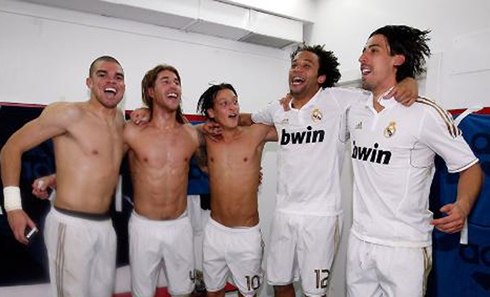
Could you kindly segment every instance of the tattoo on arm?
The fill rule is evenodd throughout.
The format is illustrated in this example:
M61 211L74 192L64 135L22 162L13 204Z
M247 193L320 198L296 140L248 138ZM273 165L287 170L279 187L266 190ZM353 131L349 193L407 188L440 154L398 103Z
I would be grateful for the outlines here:
M207 172L207 167L208 165L207 161L207 157L206 142L204 134L200 131L198 129L198 136L199 146L196 152L195 157L197 158L197 162L198 166L202 171Z

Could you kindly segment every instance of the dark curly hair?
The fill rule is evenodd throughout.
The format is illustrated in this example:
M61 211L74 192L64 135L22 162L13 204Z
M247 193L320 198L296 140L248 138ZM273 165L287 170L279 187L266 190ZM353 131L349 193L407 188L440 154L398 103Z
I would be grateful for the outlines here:
M405 62L397 68L396 81L400 81L407 77L416 78L414 77L421 74L426 71L425 64L425 57L430 57L430 49L427 43L430 39L428 36L430 30L423 31L415 28L404 25L388 25L378 29L371 33L369 37L376 35L382 35L385 37L390 48L390 55L401 55L405 56Z
M324 49L324 45L309 45L303 44L295 49L291 55L291 61L293 61L295 57L299 52L304 51L308 51L315 54L318 58L319 64L318 76L325 75L326 77L324 83L320 86L323 88L332 87L338 82L341 77L338 67L340 65L336 57L332 51L328 51Z
M236 91L232 85L227 83L220 83L222 84L212 85L200 96L197 106L197 112L203 115L207 118L209 119L209 116L207 110L213 108L214 104L214 100L216 97L219 91L228 89L231 90L237 97L237 93Z
M153 99L148 93L148 89L155 87L155 84L159 73L163 71L169 71L174 73L181 84L181 79L179 73L176 68L170 65L165 64L161 64L156 66L152 70L147 71L141 83L142 100L145 105L150 109L150 118L151 120L153 109ZM181 123L187 123L183 115L181 105L180 103L176 113L176 118L177 122Z

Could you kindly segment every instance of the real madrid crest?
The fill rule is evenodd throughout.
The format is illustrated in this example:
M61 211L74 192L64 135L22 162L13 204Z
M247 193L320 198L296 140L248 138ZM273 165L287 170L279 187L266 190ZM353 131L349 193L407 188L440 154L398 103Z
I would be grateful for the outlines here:
M312 113L312 118L314 122L320 122L322 120L323 116L322 112L319 110L321 109L315 108Z
M385 128L384 132L384 136L388 138L392 137L396 132L396 122L390 122L388 126Z

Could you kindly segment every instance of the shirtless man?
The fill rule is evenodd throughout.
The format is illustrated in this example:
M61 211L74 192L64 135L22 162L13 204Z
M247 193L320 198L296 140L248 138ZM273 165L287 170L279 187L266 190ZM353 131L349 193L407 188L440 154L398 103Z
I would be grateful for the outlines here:
M209 119L221 125L222 131L222 138L218 141L212 140L206 135L206 142L211 198L211 217L205 229L203 249L203 261L204 279L209 297L224 296L225 292L226 279L230 273L242 296L253 296L262 283L263 273L261 266L263 251L263 243L259 223L257 195L262 151L266 141L278 140L274 127L259 124L247 127L238 127L239 109L237 94L233 87L228 84L213 85L206 90L200 98L197 109Z
M24 152L51 138L53 139L57 172L57 197L46 219L44 234L48 253L53 296L112 296L115 278L116 244L116 236L108 212L114 190L118 180L118 175L123 154L123 132L124 118L117 105L122 99L125 91L124 72L119 62L112 57L104 56L98 58L91 64L86 84L90 91L90 100L79 103L55 103L47 106L38 118L28 123L10 137L1 152L1 173L4 186L5 207L9 224L17 240L24 244L28 243L25 233L26 229L34 228L35 224L22 209L19 183L21 168L21 157Z
M146 73L142 83L143 101L148 108L139 111L151 120L145 125L127 124L124 129L124 142L128 152L134 192L134 209L129 224L130 250L130 265L133 296L154 296L159 272L162 266L167 274L169 292L174 296L190 294L193 290L192 274L194 267L193 234L189 219L186 213L188 176L190 160L200 146L197 130L193 126L186 124L180 107L181 95L181 82L179 72L171 65L158 65ZM53 175L37 179L33 184L33 194L42 199L48 198L47 188L55 185L56 179Z
M146 73L142 83L143 100L150 111L150 120L148 124L139 126L132 123L126 125L124 132L124 141L129 147L129 160L134 192L134 209L129 224L130 254L130 264L133 296L153 296L156 288L159 270L163 267L168 280L169 291L173 296L190 294L193 290L194 251L193 246L193 230L186 212L188 175L191 159L198 149L200 144L197 130L192 125L186 124L180 108L181 96L181 80L178 72L174 67L167 65L159 65Z

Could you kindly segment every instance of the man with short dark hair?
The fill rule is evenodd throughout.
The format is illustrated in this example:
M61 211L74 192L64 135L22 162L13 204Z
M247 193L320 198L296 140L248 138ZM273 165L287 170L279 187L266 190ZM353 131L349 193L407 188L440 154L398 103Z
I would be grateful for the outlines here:
M112 57L102 56L92 62L86 84L90 91L90 98L87 102L67 103L54 103L47 106L38 118L28 123L11 136L3 148L1 155L1 168L5 202L9 224L17 240L24 244L28 243L25 233L27 228L31 229L35 227L34 223L22 209L19 185L22 153L49 139L53 138L57 173L57 194L53 206L46 219L44 234L48 255L53 296L79 296L108 297L112 295L114 289L116 261L116 235L108 214L114 191L117 184L123 153L123 134L124 118L117 105L122 99L125 91L124 72L119 62Z
M211 86L201 95L198 104L198 109L208 120L218 123L222 129L222 134L218 141L206 137L207 158L210 184L211 204L211 211L210 218L205 228L203 248L203 264L204 280L209 297L223 297L225 293L225 287L228 276L232 277L234 282L242 296L250 297L255 296L262 283L263 278L262 259L264 248L259 220L258 205L258 192L261 157L265 142L278 139L274 127L259 124L247 127L238 126L239 120L239 105L237 93L232 85L223 83Z

